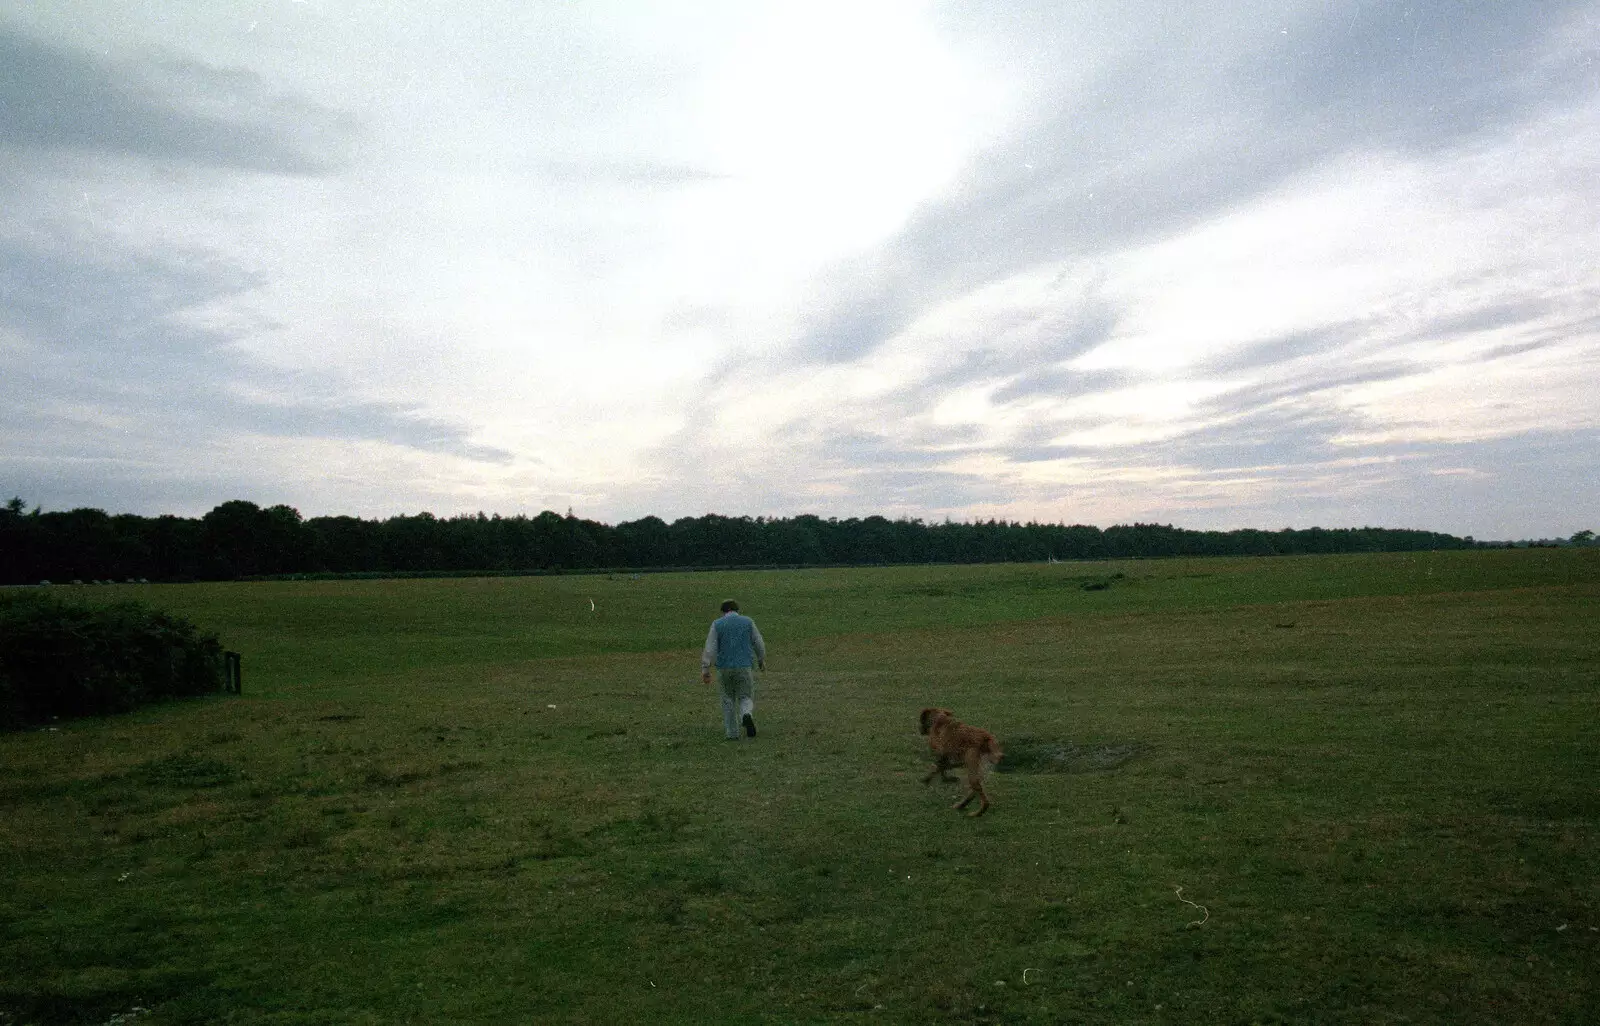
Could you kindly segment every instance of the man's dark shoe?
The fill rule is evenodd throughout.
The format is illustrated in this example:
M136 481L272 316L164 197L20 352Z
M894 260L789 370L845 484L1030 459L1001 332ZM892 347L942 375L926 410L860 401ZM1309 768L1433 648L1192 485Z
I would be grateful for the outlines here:
M752 738L758 735L752 714L747 713L742 716L742 722L747 735Z

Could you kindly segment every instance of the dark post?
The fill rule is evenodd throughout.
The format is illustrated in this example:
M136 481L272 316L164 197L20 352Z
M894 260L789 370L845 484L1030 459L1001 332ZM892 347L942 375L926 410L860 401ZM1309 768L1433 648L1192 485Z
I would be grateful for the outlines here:
M241 654L233 651L224 652L225 671L224 692L238 694L242 693L242 677Z

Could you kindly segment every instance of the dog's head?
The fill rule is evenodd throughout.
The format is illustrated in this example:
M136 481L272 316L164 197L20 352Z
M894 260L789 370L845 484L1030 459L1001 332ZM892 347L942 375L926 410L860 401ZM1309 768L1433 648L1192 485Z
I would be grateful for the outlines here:
M949 710L940 708L924 708L920 714L920 733L926 735L933 729L945 721L953 718L953 714Z

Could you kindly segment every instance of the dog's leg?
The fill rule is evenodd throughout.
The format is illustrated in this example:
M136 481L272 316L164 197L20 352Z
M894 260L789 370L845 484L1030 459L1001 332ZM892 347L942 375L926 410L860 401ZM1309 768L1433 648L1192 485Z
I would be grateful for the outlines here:
M978 792L975 783L976 779L969 764L967 779L967 791L964 797L952 806L953 809L959 810L964 809Z
M923 778L924 785L929 784L935 775L938 775L942 781L949 782L954 779L947 775L948 762L945 758L941 756L935 762L932 768Z
M975 818L984 814L991 805L981 781L974 784L969 784L969 790L964 798L952 806L953 809L960 810L965 808L975 796L980 799L980 804L977 810L966 814L970 817Z
M976 783L976 793L980 799L980 804L977 810L968 814L970 817L975 818L983 815L990 806L990 802L984 788L981 780Z
M989 808L990 803L983 785L983 761L976 749L969 749L966 755L968 793L964 798L952 807L959 810L966 807L974 797L980 798L980 806L976 811L968 813L969 817L981 816Z

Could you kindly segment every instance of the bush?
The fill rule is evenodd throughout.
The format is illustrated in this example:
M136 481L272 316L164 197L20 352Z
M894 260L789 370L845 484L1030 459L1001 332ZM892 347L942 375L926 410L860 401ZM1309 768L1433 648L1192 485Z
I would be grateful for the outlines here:
M0 593L0 729L10 729L53 718L122 712L154 700L219 691L223 681L222 649L215 634L202 633L188 621L133 602L97 607L64 602L41 592Z

